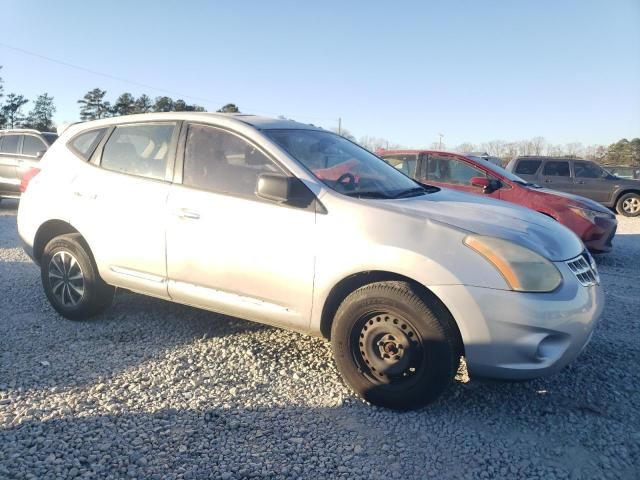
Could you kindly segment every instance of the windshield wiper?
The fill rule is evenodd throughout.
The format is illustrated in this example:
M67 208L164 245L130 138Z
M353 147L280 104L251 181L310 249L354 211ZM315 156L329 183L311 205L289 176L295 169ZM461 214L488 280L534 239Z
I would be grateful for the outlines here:
M391 198L402 198L404 197L415 196L423 194L427 192L427 189L424 187L415 187L401 191L398 193L392 196Z
M355 191L351 192L347 192L343 194L352 197L362 198L383 199L390 199L394 197L388 195L382 192L376 191Z

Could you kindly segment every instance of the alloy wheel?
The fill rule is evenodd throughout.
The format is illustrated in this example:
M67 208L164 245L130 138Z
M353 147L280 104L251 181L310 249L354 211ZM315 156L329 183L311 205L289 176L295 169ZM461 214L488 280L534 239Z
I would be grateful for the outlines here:
M64 250L60 250L51 257L47 273L52 293L61 305L68 307L76 306L83 298L85 290L85 284L84 275L81 267L76 258L69 252Z

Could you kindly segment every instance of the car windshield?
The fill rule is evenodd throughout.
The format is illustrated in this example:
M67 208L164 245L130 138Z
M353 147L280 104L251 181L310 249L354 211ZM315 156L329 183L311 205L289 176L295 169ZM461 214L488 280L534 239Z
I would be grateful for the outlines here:
M432 187L422 186L365 149L336 134L314 130L290 129L275 129L264 132L274 141L330 188L343 194L354 197L388 199L420 195L438 190Z
M533 185L532 183L526 181L520 177L500 166L485 160L480 157L472 156L468 157L478 161L481 161L483 166L487 168L509 180L520 184L528 186Z

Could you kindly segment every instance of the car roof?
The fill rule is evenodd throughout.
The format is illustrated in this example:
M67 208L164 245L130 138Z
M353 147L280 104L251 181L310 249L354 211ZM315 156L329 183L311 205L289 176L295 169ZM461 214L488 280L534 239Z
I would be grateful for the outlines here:
M68 125L64 128L62 133L72 126L80 126L83 130L88 128L112 125L124 123L147 122L166 120L203 121L214 119L223 119L227 122L248 125L260 130L273 129L293 129L324 130L311 124L306 124L296 121L249 114L235 113L201 112L159 112L157 113L150 113L129 115L116 117L112 117L84 122L79 122Z
M33 134L54 133L52 132L41 132L35 129L17 129L13 128L15 129L4 129L0 130L0 134L6 134L10 133L15 134L21 134L28 133Z

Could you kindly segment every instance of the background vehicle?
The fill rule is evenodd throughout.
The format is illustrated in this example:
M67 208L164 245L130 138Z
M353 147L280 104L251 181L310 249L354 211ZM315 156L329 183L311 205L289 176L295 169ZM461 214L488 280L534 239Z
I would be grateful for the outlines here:
M592 161L580 159L547 157L519 157L510 161L506 168L524 179L556 190L579 195L589 198L611 208L615 207L618 213L625 216L640 216L640 181L623 179L611 174Z
M622 166L608 165L604 165L603 168L610 173L620 178L629 179L640 179L640 166Z
M492 197L521 205L532 209L551 217L574 231L592 252L603 252L610 251L617 226L615 215L597 203L586 198L542 188L527 182L501 167L482 159L445 152L422 150L396 150L383 152L382 158L393 166L420 182Z
M84 319L106 309L118 287L251 320L330 338L338 368L350 387L372 403L395 408L413 408L437 398L454 376L463 352L471 374L524 379L552 373L577 357L588 340L603 307L604 298L595 264L578 237L557 222L515 205L418 184L361 147L333 133L294 122L243 115L168 113L112 118L69 127L24 180L25 191L18 211L18 231L28 254L40 265L43 288L53 308L69 319Z
M472 158L479 161L486 161L499 166L502 166L502 161L500 158L490 155L486 152L466 152L462 154L466 157Z
M38 165L39 160L52 143L57 139L57 135L53 133L27 129L0 130L0 198L20 198L20 183L23 176L28 170Z

